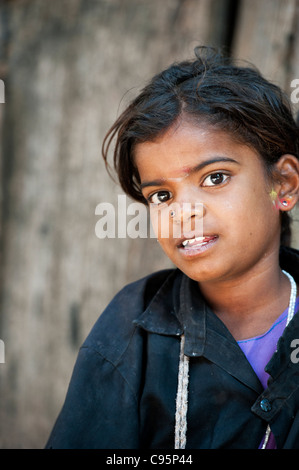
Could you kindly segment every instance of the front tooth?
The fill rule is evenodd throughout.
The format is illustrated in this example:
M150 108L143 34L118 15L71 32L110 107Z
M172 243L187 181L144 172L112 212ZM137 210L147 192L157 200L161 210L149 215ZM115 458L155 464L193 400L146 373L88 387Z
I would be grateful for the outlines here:
M186 246L188 244L193 244L194 242L203 241L204 239L204 237L196 237L198 238L187 239L181 243L184 245L182 246Z

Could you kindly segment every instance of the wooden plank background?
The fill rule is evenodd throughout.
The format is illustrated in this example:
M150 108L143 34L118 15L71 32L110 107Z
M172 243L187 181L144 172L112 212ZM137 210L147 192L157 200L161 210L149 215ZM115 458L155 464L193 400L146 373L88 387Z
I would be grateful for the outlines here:
M103 136L120 111L153 74L173 61L192 56L193 48L199 44L225 45L232 55L254 62L267 77L278 83L289 93L291 81L299 76L299 0L67 0L16 0L2 2L0 8L0 78L5 82L5 104L0 104L0 172L1 176L0 237L0 337L5 343L5 363L0 365L0 448L42 448L62 404L79 347L104 307L123 285L155 270L170 266L154 239L100 239L95 236L96 206L103 201L116 202L121 189L107 177L100 154ZM296 224L293 246L299 247L299 238Z

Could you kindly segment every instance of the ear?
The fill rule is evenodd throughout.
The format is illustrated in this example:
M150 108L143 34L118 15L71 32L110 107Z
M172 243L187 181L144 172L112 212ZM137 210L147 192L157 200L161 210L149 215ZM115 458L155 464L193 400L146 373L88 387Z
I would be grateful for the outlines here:
M294 208L299 198L299 161L294 155L288 154L284 154L278 161L275 165L276 172L279 182L275 185L275 189L277 194L277 207L282 211L288 211Z

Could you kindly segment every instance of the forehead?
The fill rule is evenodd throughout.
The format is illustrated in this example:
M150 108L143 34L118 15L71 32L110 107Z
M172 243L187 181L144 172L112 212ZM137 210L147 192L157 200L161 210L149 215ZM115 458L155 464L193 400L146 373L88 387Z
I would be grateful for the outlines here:
M261 159L256 151L246 145L239 142L228 133L208 126L199 126L185 122L179 123L167 130L164 134L153 141L137 144L135 150L135 161L141 180L145 178L163 176L173 178L188 175L193 167L206 160L220 156L237 159L240 164L250 164L253 160L258 161L261 165Z

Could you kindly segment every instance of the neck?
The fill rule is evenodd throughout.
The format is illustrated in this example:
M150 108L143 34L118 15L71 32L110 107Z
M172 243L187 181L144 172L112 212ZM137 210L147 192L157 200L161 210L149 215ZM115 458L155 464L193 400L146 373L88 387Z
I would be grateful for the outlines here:
M272 263L266 263L262 266L238 277L222 281L206 282L200 283L200 289L206 300L214 312L224 323L236 340L239 340L259 335L267 331L283 311L288 307L290 295L290 284L289 280L282 272L279 266L277 256L277 261L274 267Z

